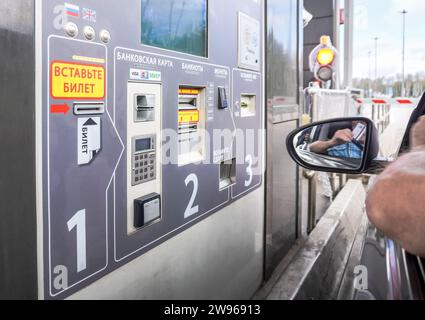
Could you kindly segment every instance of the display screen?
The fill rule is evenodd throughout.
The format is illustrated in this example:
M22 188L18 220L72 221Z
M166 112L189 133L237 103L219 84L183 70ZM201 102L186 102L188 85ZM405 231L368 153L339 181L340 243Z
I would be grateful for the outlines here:
M141 0L142 4L141 11L141 40L142 44L204 57L207 57L207 28L207 12L208 5L207 0Z
M152 148L152 141L150 138L146 138L144 139L140 139L136 140L135 145L135 152L141 152L149 150L153 149Z

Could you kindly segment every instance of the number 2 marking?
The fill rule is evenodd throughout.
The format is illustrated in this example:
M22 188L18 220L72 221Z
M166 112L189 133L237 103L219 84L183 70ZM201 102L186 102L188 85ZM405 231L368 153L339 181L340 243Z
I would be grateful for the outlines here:
M184 217L185 218L187 218L198 213L199 211L199 207L198 205L194 206L195 201L198 193L198 189L199 185L198 178L196 174L191 174L186 178L185 183L187 188L191 182L192 184L193 182L193 191L188 205L185 212Z
M77 249L77 271L79 272L84 271L87 267L87 261L86 238L86 209L78 211L67 223L69 233L76 227Z

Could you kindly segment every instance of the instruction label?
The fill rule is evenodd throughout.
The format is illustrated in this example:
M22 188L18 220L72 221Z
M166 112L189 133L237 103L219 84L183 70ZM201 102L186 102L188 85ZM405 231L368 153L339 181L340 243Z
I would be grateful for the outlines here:
M105 70L104 66L63 62L59 61L56 61L51 63L51 96L56 99L103 99L105 96L105 85L106 81Z
M78 165L86 165L92 162L101 149L101 120L98 116L94 118L78 118Z

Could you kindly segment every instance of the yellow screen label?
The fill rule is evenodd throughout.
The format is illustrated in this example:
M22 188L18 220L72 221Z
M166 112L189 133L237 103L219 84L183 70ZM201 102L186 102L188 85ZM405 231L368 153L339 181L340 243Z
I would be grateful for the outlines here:
M179 124L186 123L198 123L200 119L199 118L199 112L198 110L190 111L192 110L188 111L184 110L186 111L179 111L178 115L179 119Z
M106 81L105 68L102 66L55 61L51 65L51 96L56 99L103 99L105 96L105 85Z

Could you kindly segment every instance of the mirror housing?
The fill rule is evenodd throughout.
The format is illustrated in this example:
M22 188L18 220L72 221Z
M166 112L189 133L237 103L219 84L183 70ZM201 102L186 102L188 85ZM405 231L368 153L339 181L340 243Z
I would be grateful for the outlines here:
M302 127L292 132L287 138L286 143L288 151L292 159L300 166L306 169L314 171L335 173L350 174L356 175L357 174L369 173L374 166L374 160L378 157L379 151L379 136L378 131L374 124L370 119L362 117L352 117L348 118L340 118L317 122ZM362 156L356 159L352 158L340 158L326 154L321 154L311 151L313 143L335 141L329 137L327 141L309 137L313 131L317 136L317 130L321 131L324 128L334 128L331 134L334 135L339 130L343 129L344 131L349 130L349 134L354 134L359 131L357 126L366 131L362 135L362 140L361 151L357 153ZM349 142L340 142L341 145L356 143L354 139ZM299 146L304 142L304 147ZM355 128L351 127L357 124Z

